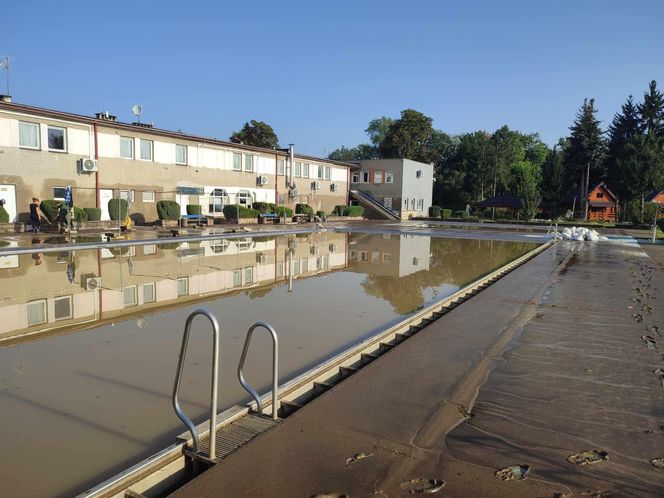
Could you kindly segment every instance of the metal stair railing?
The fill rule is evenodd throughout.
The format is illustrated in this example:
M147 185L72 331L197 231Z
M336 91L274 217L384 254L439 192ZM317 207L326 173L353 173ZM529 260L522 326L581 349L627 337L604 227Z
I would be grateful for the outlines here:
M380 212L382 212L392 218L396 219L400 219L400 215L395 211L385 206L379 201L370 194L361 190L356 189L351 191L355 196L368 203Z
M172 404L176 414L181 421L185 424L192 436L193 442L193 449L194 455L198 456L200 441L199 435L194 424L190 418L185 414L180 405L178 397L192 322L195 317L201 315L207 317L212 325L213 339L211 388L210 405L209 452L209 460L214 460L216 456L215 437L217 411L218 389L219 351L220 327L216 317L211 311L205 308L200 308L191 312L186 319L182 342L172 396Z
M260 321L253 324L248 330L240 360L238 366L237 374L240 383L243 387L252 397L257 405L257 410L260 415L263 415L263 408L261 399L256 391L245 379L243 371L244 365L249 348L253 332L257 328L264 328L270 333L273 344L272 358L273 362L272 389L272 418L277 421L278 415L278 345L278 337L274 328L268 323Z

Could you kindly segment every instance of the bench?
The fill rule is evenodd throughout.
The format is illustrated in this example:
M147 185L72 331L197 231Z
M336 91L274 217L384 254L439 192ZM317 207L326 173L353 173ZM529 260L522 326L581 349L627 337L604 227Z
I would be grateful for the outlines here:
M273 223L277 224L280 222L280 218L277 214L273 213L260 213L258 216L258 223L261 224L265 224L267 220L268 221L272 221Z
M197 225L208 225L208 218L203 215L198 215L192 214L194 215L181 215L180 220L180 226L187 226L189 222L193 221Z

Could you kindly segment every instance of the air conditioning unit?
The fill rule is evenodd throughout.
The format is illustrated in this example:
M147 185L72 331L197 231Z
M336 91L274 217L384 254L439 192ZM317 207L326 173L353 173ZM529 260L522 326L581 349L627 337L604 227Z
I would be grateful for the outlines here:
M268 181L268 180L267 176L260 176L258 177L257 178L257 185L267 185Z
M91 290L100 289L101 287L101 277L92 276L90 277L86 277L84 281L85 286L85 290Z
M312 190L318 190L321 188L321 184L319 180L312 182L311 187L312 185Z
M85 158L81 158L79 161L79 167L81 172L85 172L87 173L94 172L98 172L98 161L93 159Z
M265 264L267 261L267 257L265 254L261 253L257 253L256 256L256 262L260 264Z
M337 250L337 245L333 243L330 243L329 246L329 252L331 253L335 253Z
M330 186L330 190L333 192L338 192L339 190L339 185L336 183L332 183Z

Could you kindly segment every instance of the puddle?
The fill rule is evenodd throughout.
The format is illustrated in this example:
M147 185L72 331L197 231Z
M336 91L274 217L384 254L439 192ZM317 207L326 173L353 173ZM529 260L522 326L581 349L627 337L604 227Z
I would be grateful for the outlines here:
M433 494L439 492L445 485L445 481L434 478L421 478L419 479L415 479L401 483L401 488L407 491L411 494Z
M607 452L603 451L595 450L589 450L574 454L568 457L568 462L578 465L584 465L593 464L608 460L609 456Z
M507 467L497 471L494 473L495 477L499 479L504 481L517 480L521 480L525 478L529 472L531 466L527 465L516 465L514 466Z

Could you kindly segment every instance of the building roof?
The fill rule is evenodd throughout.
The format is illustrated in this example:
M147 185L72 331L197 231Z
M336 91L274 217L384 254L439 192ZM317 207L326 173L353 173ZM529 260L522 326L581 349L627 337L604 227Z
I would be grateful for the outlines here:
M645 202L654 202L654 199L659 195L664 192L664 190L660 189L653 189L645 198Z
M189 134L157 128L138 126L134 124L115 121L55 110L11 102L0 102L0 110L20 112L58 119L62 119L79 122L83 124L103 126L109 128L113 128L171 138L191 140L216 145L257 152L276 154L286 157L289 155L286 149L271 149L258 147ZM352 163L299 154L296 152L296 158L320 162L325 162L350 168L354 166Z
M615 203L607 201L589 201L588 204L593 207L610 207L615 205Z
M523 202L521 197L512 195L498 195L493 197L489 198L477 203L477 207L484 208L490 207L493 208L506 208L519 209L523 207Z
M592 192L602 187L613 197L614 201L618 198L615 195L608 187L605 183L606 182L601 182L597 184L591 189L590 188L588 195Z

